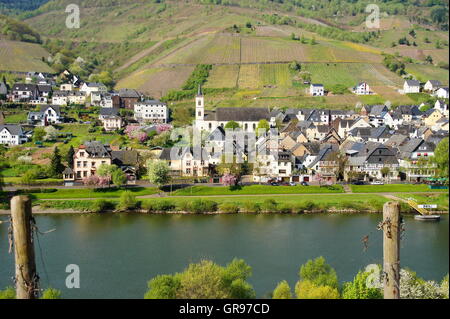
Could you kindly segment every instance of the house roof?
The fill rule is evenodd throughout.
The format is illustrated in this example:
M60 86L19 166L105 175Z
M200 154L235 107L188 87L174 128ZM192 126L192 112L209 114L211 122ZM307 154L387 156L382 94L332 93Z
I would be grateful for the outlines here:
M102 116L117 116L119 113L119 109L117 108L100 108L99 114Z
M138 152L135 150L122 150L118 151L111 151L111 157L112 163L120 167L123 166L135 166L138 162Z
M30 91L37 92L38 90L38 86L34 84L18 83L17 83L13 85L13 90L16 91Z
M441 82L437 80L428 80L428 82L434 86L441 86Z
M120 89L118 95L122 98L140 98L140 94L135 90L134 89L130 89L122 88L124 89Z
M420 86L420 82L416 80L406 80L405 83L409 86Z
M57 114L58 115L60 115L60 107L57 105L41 105L40 107L40 111L41 113L45 113L45 112L48 108L52 108Z
M236 122L242 121L257 122L263 119L270 120L270 114L268 108L243 108L227 107L225 108L219 108L213 113L209 116L213 116L216 121L238 121Z
M80 149L84 149L90 156L95 157L110 157L111 155L111 149L109 145L106 145L99 141L89 141L84 143L84 144L80 146Z
M20 125L12 124L0 124L0 133L4 129L8 130L11 135L22 135L23 133L22 127Z
M208 159L208 155L205 149L204 149L200 147L191 147L187 146L185 147L177 147L167 148L163 149L159 157L159 159L164 160L179 160L183 158L187 153L191 154L195 160L203 160Z

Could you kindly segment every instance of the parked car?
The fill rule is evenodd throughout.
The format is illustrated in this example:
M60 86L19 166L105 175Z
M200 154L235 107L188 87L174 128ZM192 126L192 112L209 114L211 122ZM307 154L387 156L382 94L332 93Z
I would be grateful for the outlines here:
M364 181L362 181L356 180L358 181L354 181L353 180L352 185L364 185L365 184Z
M290 182L289 185L292 186L297 186L297 183L295 182Z
M271 182L270 185L273 186L279 186L279 183L275 182Z
M374 181L369 184L373 185L383 185L385 184L381 181Z
M305 186L309 186L309 184L305 181L304 181L300 183L302 184L300 185Z

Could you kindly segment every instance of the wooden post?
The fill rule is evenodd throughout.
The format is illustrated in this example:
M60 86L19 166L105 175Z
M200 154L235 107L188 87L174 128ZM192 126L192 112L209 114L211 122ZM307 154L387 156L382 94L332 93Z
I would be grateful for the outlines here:
M384 271L384 299L400 299L400 204L397 202L386 202L383 207L383 257L384 263L383 267Z
M14 196L11 201L11 211L14 243L15 263L16 295L16 299L35 299L37 296L38 283L36 269L34 247L32 240L32 228L31 222L32 216L31 199L27 196Z

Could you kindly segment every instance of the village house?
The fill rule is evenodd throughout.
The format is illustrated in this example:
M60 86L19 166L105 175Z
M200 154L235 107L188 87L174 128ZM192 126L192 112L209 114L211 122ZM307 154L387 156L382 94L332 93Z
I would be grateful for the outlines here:
M20 125L12 124L0 124L0 144L4 145L9 146L19 145L27 142L29 140L28 139Z
M134 109L134 105L142 99L141 94L135 90L131 89L127 89L125 88L119 90L118 94L120 101L120 106L121 108Z
M374 93L371 91L369 86L367 82L360 82L354 87L353 87L352 91L354 94L361 95L369 95Z
M67 104L84 105L86 101L86 96L82 93L84 92L74 91L68 91L67 98Z
M119 130L120 129L124 126L124 122L119 114L119 109L115 108L101 108L99 114L99 120L101 121L104 128L107 131Z
M59 106L55 105L41 105L39 112L29 112L27 119L28 124L35 125L45 126L51 124L57 124L62 123L64 119L61 114Z
M210 170L208 158L208 155L205 149L198 147L172 147L172 148L164 148L159 157L160 160L166 161L170 169L171 176L176 177L188 176L193 177L205 177L209 176Z
M449 112L449 108L447 103L443 100L439 100L439 98L435 103L434 108L438 110L442 113L448 116Z
M76 88L75 87L72 83L64 83L66 84L61 84L60 87L60 91L72 91Z
M105 93L107 92L107 88L104 84L100 83L90 82L86 82L81 86L80 91L84 93L86 97L92 96L90 95L95 92L100 93Z
M441 82L437 80L429 80L425 83L424 87L424 91L431 93L435 92L438 89L442 86Z
M309 92L311 96L324 96L324 86L321 84L311 84L310 87Z
M26 102L28 101L37 99L39 97L38 86L35 84L29 84L17 83L13 85L12 89L11 100L14 102Z
M134 103L134 116L135 120L140 122L163 123L168 123L168 109L166 104L158 100L147 100L143 101Z
M449 88L447 87L441 87L435 91L435 96L441 99L449 99Z
M111 165L113 164L119 167L125 174L129 183L133 184L136 179L136 172L135 168L138 163L138 155L136 151L132 150L112 150L110 146L102 143L99 141L89 141L91 142L86 142L77 149L76 150L74 156L74 167L68 169L64 175L64 178L70 181L71 174L75 180L81 180L96 174L97 170L102 164Z
M407 80L404 82L403 91L405 94L410 93L419 93L420 91L420 82L416 80Z
M423 123L428 127L433 127L436 123L438 121L442 118L444 117L444 116L440 110L432 108L425 112L423 116Z
M52 104L54 105L63 106L68 104L68 96L69 92L67 91L54 91L52 97Z

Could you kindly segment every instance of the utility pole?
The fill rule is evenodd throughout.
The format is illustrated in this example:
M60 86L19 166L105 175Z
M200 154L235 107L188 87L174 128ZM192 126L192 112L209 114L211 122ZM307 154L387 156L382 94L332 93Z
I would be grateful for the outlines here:
M34 247L32 236L32 212L31 199L27 196L16 196L11 199L11 212L13 233L15 261L16 299L36 299L38 292L38 278L36 270Z
M400 219L400 204L397 202L386 202L383 207L383 220L382 224L383 234L383 257L384 265L383 263L384 277L384 299L400 299L400 234L401 230Z

